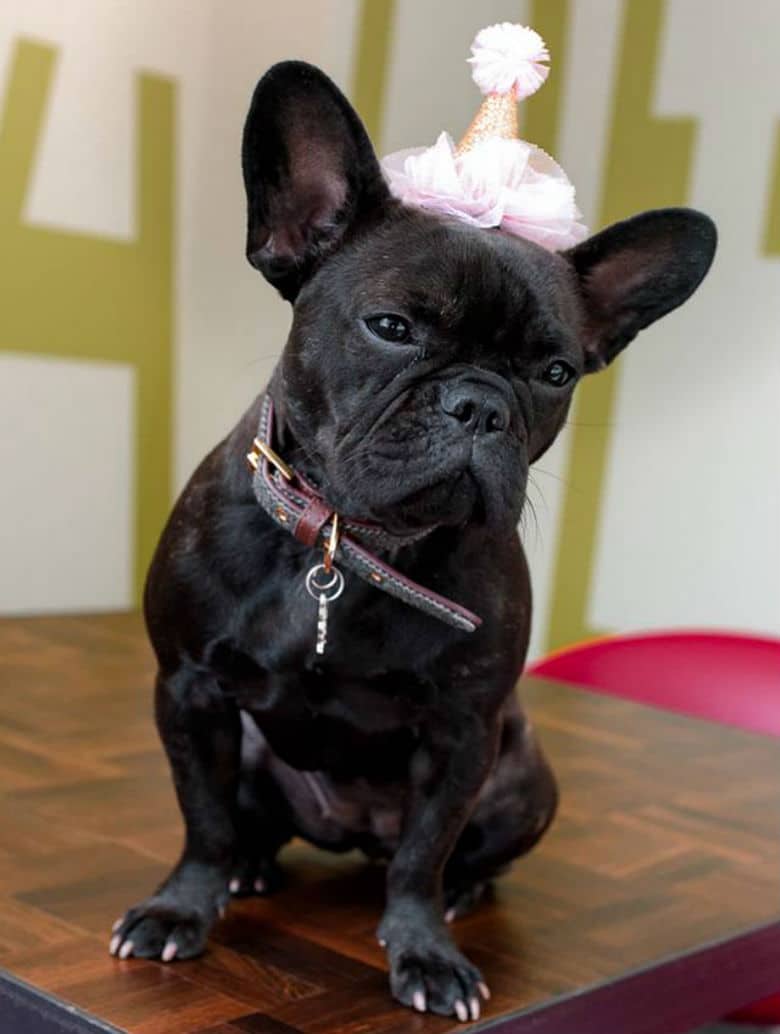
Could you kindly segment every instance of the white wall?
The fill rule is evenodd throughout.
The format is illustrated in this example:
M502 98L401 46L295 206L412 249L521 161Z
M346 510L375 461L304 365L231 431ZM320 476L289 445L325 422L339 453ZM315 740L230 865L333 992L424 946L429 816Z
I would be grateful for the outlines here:
M176 78L178 103L174 463L176 486L181 486L201 457L222 436L265 382L287 333L289 310L243 259L245 215L239 156L242 124L255 81L272 62L293 55L324 65L346 88L350 70L355 4L300 0L287 15L250 0L197 0L82 0L77 5L44 0L6 0L0 8L0 113L15 43L22 37L57 46L60 55L23 214L26 223L127 240L135 236L135 72L146 69ZM0 341L0 391L4 505L0 514L0 613L121 608L131 604L133 492L128 370L111 369L111 364L14 355L12 342ZM54 492L48 512L37 507L38 498L51 492L35 450L53 437L71 446L55 476L55 488L67 479L69 494ZM104 427L105 438L86 443L85 428ZM31 491L37 520L23 519Z

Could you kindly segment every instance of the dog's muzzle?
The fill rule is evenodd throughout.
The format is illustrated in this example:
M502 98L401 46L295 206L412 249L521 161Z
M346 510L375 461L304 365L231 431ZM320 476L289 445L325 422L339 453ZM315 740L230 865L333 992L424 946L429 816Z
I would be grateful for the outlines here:
M289 532L306 546L324 549L323 571L330 575L336 555L343 565L374 587L462 631L473 632L481 625L481 618L468 609L413 581L375 554L374 549L394 549L417 540L428 533L427 529L404 535L395 534L375 523L347 518L339 519L335 510L301 474L289 467L274 449L274 409L270 394L263 397L258 432L247 458L252 472L252 484L257 501L275 523Z

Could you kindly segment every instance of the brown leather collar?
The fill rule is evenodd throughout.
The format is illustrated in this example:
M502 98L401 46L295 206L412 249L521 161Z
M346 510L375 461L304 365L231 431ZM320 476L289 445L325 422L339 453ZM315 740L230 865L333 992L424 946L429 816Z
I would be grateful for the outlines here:
M327 545L332 536L335 543L334 522L337 516L333 508L302 475L289 467L274 450L274 411L272 398L267 393L263 398L258 432L247 458L253 471L253 489L258 502L273 520L307 546ZM372 585L461 630L472 632L481 625L481 618L465 608L416 583L378 557L370 549L393 550L420 540L430 533L428 529L406 535L397 535L374 523L345 518L338 516L339 533L336 546L338 562Z

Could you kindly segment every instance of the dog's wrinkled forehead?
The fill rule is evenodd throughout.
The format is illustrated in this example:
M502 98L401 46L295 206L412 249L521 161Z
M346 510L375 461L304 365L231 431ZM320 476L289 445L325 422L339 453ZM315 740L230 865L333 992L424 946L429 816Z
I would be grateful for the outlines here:
M507 336L513 338L572 334L579 312L570 268L561 258L533 244L496 230L481 229L423 212L402 212L379 229L346 249L336 259L328 275L337 273L343 286L342 301L357 317L387 311L423 321L443 332L465 336L474 341L493 342Z

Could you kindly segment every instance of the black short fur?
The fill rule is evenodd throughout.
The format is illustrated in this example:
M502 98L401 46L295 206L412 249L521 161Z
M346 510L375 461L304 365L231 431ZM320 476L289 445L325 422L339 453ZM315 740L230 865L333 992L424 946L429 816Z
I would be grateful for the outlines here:
M452 942L443 917L475 904L492 877L539 839L556 810L556 783L512 692L527 649L531 609L528 570L517 532L529 465L547 449L563 424L577 379L611 361L639 330L683 302L705 275L715 250L715 228L705 216L684 209L647 213L609 229L562 256L496 230L476 229L392 200L365 132L349 103L320 71L295 61L275 67L258 83L247 122L242 154L249 212L247 255L294 306L292 331L269 388L277 409L283 456L315 482L337 511L396 530L429 529L427 536L387 558L407 575L478 613L485 623L472 635L461 633L348 575L344 596L331 609L327 653L314 655L315 606L302 583L316 556L271 521L255 502L245 458L260 416L257 401L196 471L177 503L156 551L146 590L144 611L159 664L155 712L187 826L181 860L154 896L129 911L112 941L115 953L184 958L199 952L230 893L268 892L279 883L276 852L294 834L337 852L355 847L388 860L387 906L377 934L387 947L392 991L401 1002L447 1014L475 1008L482 977ZM387 312L406 322L406 340L385 341L369 320Z

